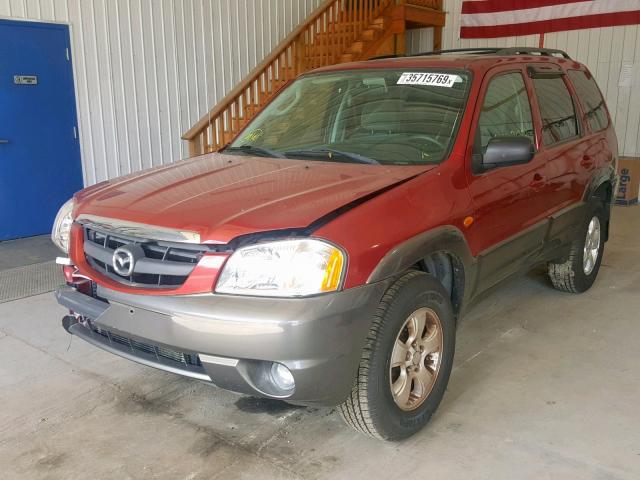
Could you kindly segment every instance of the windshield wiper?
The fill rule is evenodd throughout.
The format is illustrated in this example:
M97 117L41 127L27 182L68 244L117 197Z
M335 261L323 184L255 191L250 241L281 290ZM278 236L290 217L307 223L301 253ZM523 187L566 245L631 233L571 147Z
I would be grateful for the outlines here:
M230 152L228 153L239 152L244 153L250 155L260 156L264 157L287 158L284 154L262 147L247 144L237 147L228 147L222 150L221 149L221 153Z
M291 156L312 157L328 157L329 160L333 160L333 156L343 157L357 163L370 164L380 164L380 162L374 159L354 153L342 151L330 148L320 148L322 149L300 150L293 150L284 152L287 157Z

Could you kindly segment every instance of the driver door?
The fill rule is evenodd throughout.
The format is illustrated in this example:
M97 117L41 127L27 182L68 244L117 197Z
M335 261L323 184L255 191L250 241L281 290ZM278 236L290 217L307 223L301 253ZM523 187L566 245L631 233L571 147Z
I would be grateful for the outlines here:
M546 229L546 204L543 200L546 185L545 172L545 157L537 153L538 143L531 100L533 93L527 79L524 67L510 66L492 70L485 80L481 91L479 107L475 113L476 133L471 137L473 154L469 156L467 169L469 189L475 210L473 227L468 231L472 251L479 256L479 265L477 290L485 290L533 261L541 252ZM499 167L489 170L482 170L482 155L493 137L520 136L530 138L535 148L535 153L531 161L525 164Z

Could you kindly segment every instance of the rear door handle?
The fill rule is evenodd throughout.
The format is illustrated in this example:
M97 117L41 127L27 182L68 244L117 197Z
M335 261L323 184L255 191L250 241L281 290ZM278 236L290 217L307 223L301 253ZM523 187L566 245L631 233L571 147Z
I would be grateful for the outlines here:
M543 187L545 183L545 179L541 174L537 173L536 173L533 178L533 179L530 184L529 184L531 188L537 189Z
M580 165L585 168L589 169L590 168L594 165L594 162L592 157L588 155L584 155L581 161L580 160Z
M9 142L9 140L4 139L0 139L0 144L8 144Z

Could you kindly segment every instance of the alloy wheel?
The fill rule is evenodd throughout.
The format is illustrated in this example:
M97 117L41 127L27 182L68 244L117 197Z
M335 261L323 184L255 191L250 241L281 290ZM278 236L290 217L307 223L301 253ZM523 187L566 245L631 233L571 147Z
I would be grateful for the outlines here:
M428 397L438 376L442 359L443 339L443 329L439 318L435 311L429 308L420 308L412 313L406 320L395 341L391 356L389 377L391 391L395 402L399 408L405 411L411 411L417 409Z
M593 271L597 262L600 248L601 238L601 225L598 217L594 216L591 220L588 227L585 241L583 257L583 270L586 275L590 275Z

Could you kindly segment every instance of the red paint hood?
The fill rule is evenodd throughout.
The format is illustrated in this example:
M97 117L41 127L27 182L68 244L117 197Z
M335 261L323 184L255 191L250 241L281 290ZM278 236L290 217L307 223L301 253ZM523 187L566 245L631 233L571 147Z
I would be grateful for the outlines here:
M177 229L198 232L203 242L226 243L239 235L272 230L306 227L321 217L357 199L414 176L428 169L424 166L384 166L209 154L103 183L88 188L76 194L77 206L74 214L88 214Z

